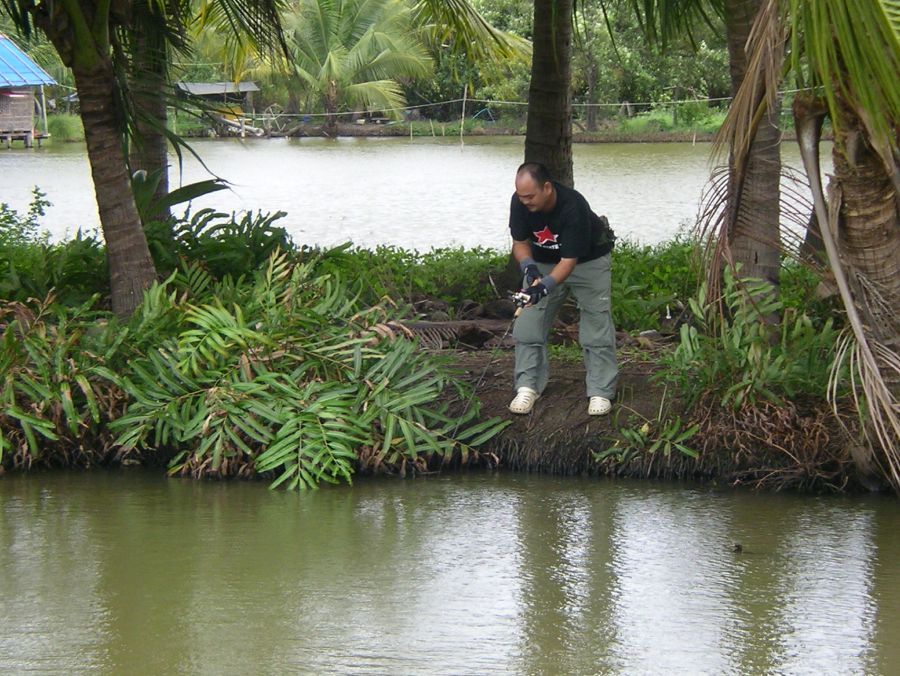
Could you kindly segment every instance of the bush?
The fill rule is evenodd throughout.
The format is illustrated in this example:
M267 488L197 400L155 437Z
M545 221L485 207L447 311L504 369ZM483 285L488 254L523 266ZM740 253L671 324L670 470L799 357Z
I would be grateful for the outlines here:
M206 208L191 216L189 212L174 221L151 221L145 228L149 245L158 271L166 276L178 268L181 261L201 263L217 281L229 277L235 280L251 275L277 251L294 251L294 244L285 229L274 225L275 221L285 216L285 212L265 213L244 212L240 215L223 213Z
M52 142L84 142L85 136L82 121L80 116L76 114L62 113L49 115L47 119L48 129Z
M695 243L682 234L671 241L652 246L636 244L627 240L618 240L613 255L612 288L612 310L616 327L621 330L660 329L660 319L665 316L668 307L669 313L676 316L695 292L700 278L699 253Z
M300 251L302 259L317 260L316 267L319 272L338 275L343 279L352 281L364 303L378 303L384 296L400 302L409 302L421 296L443 300L453 305L464 299L483 302L497 297L490 280L491 275L501 272L506 265L508 254L480 247L472 249L454 248L438 248L426 253L406 250L392 246L380 246L373 250L354 248L348 243L341 246L325 250L305 247Z
M362 308L343 285L330 276L314 274L313 264L293 265L285 254L278 254L246 283L236 283L229 277L217 284L199 265L190 265L146 292L144 302L126 325L119 324L107 313L91 312L87 306L67 310L49 298L38 304L6 303L0 309L5 325L0 352L0 462L25 467L37 464L88 464L131 454L173 456L170 471L195 476L247 476L261 473L291 487L315 487L321 481L349 480L356 466L401 472L425 468L431 458L466 457L506 424L494 418L476 423L478 402L462 407L462 401L471 401L471 389L451 379L442 361L417 349L413 341L396 339L401 330L385 307Z
M675 352L664 360L665 369L658 377L675 384L689 406L711 393L718 397L720 406L733 408L765 402L777 405L788 399L802 396L825 397L838 336L829 318L819 330L807 314L792 308L785 309L782 301L772 293L770 284L756 280L736 280L726 268L720 308L716 302L703 307L694 297L690 302L694 322L680 328L680 342ZM705 288L701 288L697 298L705 298ZM772 324L770 317L779 317L780 323Z
M43 298L53 291L56 301L66 305L79 306L96 295L108 296L108 271L104 245L97 239L78 231L75 238L61 243L50 243L48 234L39 232L39 221L49 203L39 189L35 187L28 211L23 216L5 204L0 204L0 298L21 301L31 298Z
M105 423L123 412L125 393L117 386L118 379L109 367L125 334L103 315L89 310L90 302L79 308L65 309L50 296L42 302L27 304L15 302L0 302L0 322L4 325L0 353L0 463L27 468L35 464L54 465L88 465L107 459L113 442Z

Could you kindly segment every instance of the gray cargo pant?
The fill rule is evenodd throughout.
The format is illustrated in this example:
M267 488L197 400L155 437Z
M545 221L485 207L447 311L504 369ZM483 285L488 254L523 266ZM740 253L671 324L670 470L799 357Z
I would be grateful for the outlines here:
M513 335L516 341L514 379L516 388L529 387L539 393L543 392L548 380L549 370L547 351L547 339L558 311L570 292L574 294L580 310L579 341L583 351L586 373L587 397L601 396L612 400L615 395L618 371L615 354L615 331L611 314L611 281L610 254L576 265L569 277L536 305L526 308L515 321ZM544 276L552 270L553 264L537 263Z

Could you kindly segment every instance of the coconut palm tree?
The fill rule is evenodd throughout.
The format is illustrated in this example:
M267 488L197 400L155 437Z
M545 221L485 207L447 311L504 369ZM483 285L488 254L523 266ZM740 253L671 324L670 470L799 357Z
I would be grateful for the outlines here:
M338 112L357 109L397 110L405 104L400 78L424 77L431 71L431 59L421 39L416 36L412 6L402 0L301 0L294 9L284 17L290 60L289 66L309 98L321 104L326 114L324 129L331 136L337 132Z
M900 124L900 0L766 0L753 28L748 57L755 65L754 76L744 81L725 123L733 152L740 161L746 156L755 124L771 110L784 77L790 73L805 91L795 99L794 112L797 132L830 267L852 330L838 353L849 360L855 372L853 393L865 414L865 438L853 445L856 464L863 476L879 473L900 492L900 307L900 175L898 131ZM819 170L819 137L822 121L827 115L834 129L833 171L826 201ZM783 68L780 61L786 49L788 58ZM761 100L754 94L758 90L764 92Z
M572 146L571 69L573 17L573 0L535 0L534 16L532 68L529 92L525 145L525 161L544 163L559 182L569 186L573 186Z
M123 143L121 101L117 94L117 74L113 59L113 50L118 38L115 29L127 23L127 5L92 0L60 3L47 0L3 0L2 7L26 36L37 26L53 44L65 65L71 68L77 89L101 224L107 247L110 275L112 309L117 315L128 316L141 300L143 290L156 279L156 273L131 190Z

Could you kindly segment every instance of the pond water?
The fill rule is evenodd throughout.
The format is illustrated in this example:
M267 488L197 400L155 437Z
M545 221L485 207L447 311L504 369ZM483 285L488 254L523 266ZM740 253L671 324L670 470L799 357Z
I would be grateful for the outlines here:
M247 139L198 140L191 142L209 170L232 183L232 190L195 200L194 209L208 206L227 211L238 210L286 211L289 215L280 221L298 244L334 245L350 240L363 247L388 244L424 251L440 246L482 246L504 249L509 245L507 222L515 169L522 160L525 141L520 137L471 137L461 147L459 139L437 138ZM575 144L574 151L576 185L598 213L606 213L618 235L649 244L669 239L683 226L695 220L700 196L710 174L710 144L679 143L640 144ZM99 222L85 149L81 144L57 144L38 149L0 151L0 200L22 211L27 207L33 185L40 186L53 204L42 223L56 239L79 228L97 229ZM173 156L173 184L210 178L200 161L187 154L181 172ZM784 162L800 165L795 143L784 143Z
M135 674L362 673L395 674L527 673L892 674L900 662L900 505L895 499L769 495L702 487L501 474L469 474L402 480L369 480L301 495L268 490L263 483L192 482L138 471L11 475L0 482L0 673L122 673Z

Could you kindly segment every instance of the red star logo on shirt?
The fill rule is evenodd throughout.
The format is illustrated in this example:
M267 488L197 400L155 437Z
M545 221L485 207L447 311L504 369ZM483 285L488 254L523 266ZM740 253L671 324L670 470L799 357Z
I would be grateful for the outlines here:
M550 230L547 225L543 230L537 232L533 232L537 245L544 245L548 243L557 243L557 235Z

